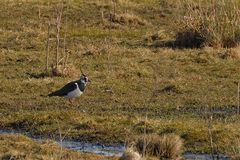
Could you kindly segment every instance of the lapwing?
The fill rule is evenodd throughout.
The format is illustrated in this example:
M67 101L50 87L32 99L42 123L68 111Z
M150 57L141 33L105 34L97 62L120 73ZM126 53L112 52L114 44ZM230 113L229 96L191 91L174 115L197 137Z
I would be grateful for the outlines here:
M85 89L88 82L90 82L88 78L85 74L81 73L80 79L75 81L70 82L64 86L60 89L56 91L49 94L48 95L49 97L56 96L63 97L67 98L70 102L72 104L73 104L73 100L78 97L80 97L83 93Z

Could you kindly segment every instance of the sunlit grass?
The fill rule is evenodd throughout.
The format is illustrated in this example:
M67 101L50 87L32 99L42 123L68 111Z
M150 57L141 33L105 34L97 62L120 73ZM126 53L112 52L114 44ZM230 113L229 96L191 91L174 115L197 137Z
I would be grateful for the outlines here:
M48 16L54 14L54 2L51 2L49 9L46 3L41 3L41 21L38 20L37 8L38 3L30 1L23 5L12 2L8 4L4 3L1 7L2 14L0 44L1 48L0 55L0 113L1 117L0 124L0 129L17 129L29 132L35 135L41 135L55 137L59 136L59 123L64 133L68 133L66 138L70 138L105 143L123 143L126 138L126 133L130 129L133 137L144 133L144 117L148 115L147 132L161 135L169 133L177 134L184 139L186 151L199 152L211 152L209 143L207 117L213 114L213 138L215 146L217 152L230 153L230 147L235 138L239 136L239 119L236 113L236 103L237 87L236 83L240 78L238 49L217 49L211 48L189 49L158 48L150 44L155 42L150 35L156 34L159 24L165 23L160 27L165 31L162 36L158 37L161 42L174 38L170 32L168 36L169 25L165 26L171 13L163 9L175 8L173 4L161 1L167 8L155 6L156 0L130 1L121 0L117 5L117 13L121 14L132 7L131 13L153 24L146 26L126 24L113 24L107 19L109 9L112 13L112 4L105 4L106 1L96 1L92 2L76 1L69 4L68 21L66 29L67 37L67 49L71 51L68 62L78 70L82 69L92 82L88 84L86 92L72 105L62 98L50 98L45 95L59 88L68 82L79 78L80 72L70 77L43 77L39 76L44 70L45 48L47 28L46 23ZM54 27L51 32L50 64L55 53ZM104 7L104 22L102 22L100 9ZM152 9L148 13L144 7L146 5ZM161 12L167 15L156 16ZM151 39L146 45L145 39ZM110 25L115 25L112 29Z

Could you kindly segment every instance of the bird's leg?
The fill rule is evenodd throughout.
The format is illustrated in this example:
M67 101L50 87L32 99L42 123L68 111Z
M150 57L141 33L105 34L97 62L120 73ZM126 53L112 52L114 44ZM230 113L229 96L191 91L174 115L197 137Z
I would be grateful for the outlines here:
M69 103L70 101L71 105L75 105L73 103L74 99L73 98L69 98Z

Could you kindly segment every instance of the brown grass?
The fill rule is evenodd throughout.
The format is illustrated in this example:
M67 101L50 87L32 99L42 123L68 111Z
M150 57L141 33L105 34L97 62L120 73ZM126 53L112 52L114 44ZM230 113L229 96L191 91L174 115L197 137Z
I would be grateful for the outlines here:
M118 159L121 160L141 160L141 157L138 152L135 152L132 148L128 148L124 151L123 155Z
M240 22L239 18L240 14L239 9L240 5L238 1L233 0L229 0L213 1L207 0L198 2L190 0L184 0L180 5L181 10L178 17L177 24L178 25L174 24L174 27L177 28L176 45L183 47L192 47L190 48L197 47L207 46L220 47L234 47L238 45L240 41L240 27L239 29Z
M57 76L72 77L76 77L76 75L79 76L81 72L80 73L80 69L76 69L74 66L70 65L64 67L63 65L58 65L56 69L56 67L53 67L51 70L51 74L49 75L53 76Z
M226 50L219 52L218 51L218 56L223 59L240 59L240 47L236 47L234 48L226 49Z
M73 51L68 61L77 68L82 67L92 81L83 96L76 100L76 106L70 106L67 100L60 98L49 98L39 95L45 95L75 78L61 77L38 78L43 69L45 57L44 51L47 34L47 19L54 11L55 2L51 2L49 7L45 1L31 0L20 4L19 1L2 1L1 10L1 30L0 45L2 49L0 55L0 79L1 115L0 124L1 128L19 129L34 135L50 136L48 135L58 136L58 127L56 120L60 121L66 132L71 129L66 138L71 138L102 143L119 143L124 142L126 136L124 127L135 126L132 134L141 135L144 130L144 122L140 124L138 120L128 121L128 116L141 119L146 113L150 115L146 129L147 133L161 134L166 133L174 133L184 138L186 143L186 150L190 152L200 152L209 153L208 136L205 121L202 117L202 111L207 104L217 110L227 111L214 120L214 142L219 148L219 152L228 154L235 137L239 137L240 130L239 116L235 115L237 86L234 82L240 79L239 61L217 57L218 50L213 49L209 52L203 49L183 50L164 48L155 48L142 45L142 41L145 35L151 35L158 30L164 30L159 34L150 38L154 41L167 39L170 19L158 16L162 12L167 16L176 11L175 2L165 1L170 7L163 8L157 0L135 0L118 7L116 13L131 13L148 21L153 25L135 27L117 24L122 28L107 30L101 24L101 14L97 6L88 1L80 0L69 2L67 35L67 49ZM51 31L50 37L51 39L50 52L55 54L55 31ZM40 23L37 12L39 4L41 8L41 19ZM50 66L53 61L52 53L49 58ZM108 0L97 1L104 5ZM202 102L203 97L211 97ZM123 0L120 2L128 2L131 0ZM107 8L103 10L107 16ZM37 27L42 22L42 28ZM80 113L84 109L86 113Z
M111 159L113 160L117 158L111 157L107 157L96 155L97 154L81 153L77 152L68 150L69 149L61 149L59 145L57 145L54 141L48 140L46 140L42 142L36 142L32 140L31 139L21 135L0 135L0 159L11 159L11 160L15 159L22 160L29 159L29 160L33 159L46 160L46 159L57 160L61 159L62 160L71 160L75 159L88 160L102 160Z
M157 135L148 135L145 137L145 145L146 143L145 150L145 155L148 156L153 156L157 157L161 159L164 158L171 159L175 159L180 158L181 155L183 151L183 143L182 139L178 136L176 135L170 134L168 135L159 136ZM136 143L136 147L140 154L141 153L143 152L144 144L144 138L142 137L141 137L137 139Z
M125 13L121 14L110 14L110 20L115 23L117 23L123 25L146 25L149 23L145 20L144 20L141 18L133 14Z
M233 144L232 149L232 153L231 156L232 154L231 158L234 160L239 160L240 158L240 139L236 139L235 144Z

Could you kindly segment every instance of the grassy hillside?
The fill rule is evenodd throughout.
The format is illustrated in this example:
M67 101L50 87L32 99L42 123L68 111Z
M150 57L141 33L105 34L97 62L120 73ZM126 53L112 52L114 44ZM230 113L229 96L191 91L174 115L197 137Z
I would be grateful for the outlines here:
M54 24L56 13L57 1L13 1L9 2L3 1L0 7L0 101L0 129L10 128L32 133L34 135L44 135L48 137L57 137L60 130L68 138L105 143L123 143L128 136L140 135L144 133L145 118L147 114L146 132L159 134L174 133L180 135L185 141L185 150L195 152L211 152L210 138L212 138L214 151L223 153L234 154L238 145L236 139L240 138L240 123L239 117L236 113L237 105L237 83L240 77L239 47L228 49L207 47L191 49L184 48L180 49L171 47L174 42L175 34L173 28L177 7L174 2L162 0L120 0L115 3L102 0L89 1L79 0L72 0L64 4L62 28L60 34L62 38L66 35L66 48L70 52L68 63L72 69L70 76L48 77L43 77L45 62L47 29L49 18L53 26L50 31L50 65L53 64L55 49L55 31ZM55 90L72 80L78 79L80 72L80 66L92 82L88 86L86 92L72 105L66 100L62 98L50 98L45 95ZM115 7L115 19L111 18ZM63 38L59 49L63 50ZM212 137L208 135L210 130Z

